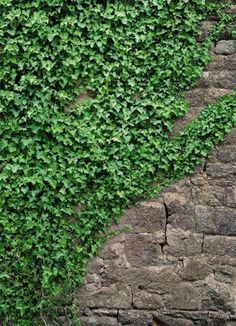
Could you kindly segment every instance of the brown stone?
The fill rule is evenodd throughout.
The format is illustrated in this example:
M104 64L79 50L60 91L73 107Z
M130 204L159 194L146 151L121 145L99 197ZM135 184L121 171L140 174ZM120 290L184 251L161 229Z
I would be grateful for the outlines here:
M88 317L81 317L81 320L82 326L118 326L122 325L118 322L117 318L113 317L105 317L92 316Z
M151 313L146 311L131 310L127 311L120 310L118 314L118 320L122 325L139 326L146 326L151 325L152 319L153 319Z
M199 232L211 234L228 235L236 235L236 212L234 209L225 207L212 207L206 206L196 205L195 209L196 217L196 227Z
M196 107L201 107L205 106L210 103L214 102L220 97L227 94L229 91L229 90L224 88L222 89L211 87L207 89L205 89L199 88L191 90L187 92L186 93L186 97L189 102L190 102L191 106Z
M199 81L198 80L197 86L201 88L213 87L222 89L223 88L234 89L236 85L236 75L234 71L218 71L216 72L210 71L206 72L205 72Z
M204 240L204 244L203 248L205 253L213 255L217 255L222 256L226 255L234 257L236 257L236 237L218 236L206 236Z
M202 235L200 234L193 233L189 231L185 231L181 229L171 227L171 225L167 225L167 244L164 248L164 252L165 254L173 256L179 259L183 257L192 256L197 255L201 253L202 241Z
M154 313L154 325L152 326L191 326L195 325L192 320L185 319L181 318L175 318L167 316L160 314Z
M126 309L131 307L131 305L132 297L130 288L127 285L122 288L118 289L116 285L112 285L114 286L107 287L103 287L97 291L90 293L85 292L87 291L81 291L81 293L78 299L81 306L85 306L91 308L96 308L119 309Z
M181 275L184 280L191 281L205 279L206 276L212 272L212 266L208 265L205 258L200 256L198 257L185 258L183 261L183 265L184 265Z
M154 266L163 260L160 244L159 246L158 242L159 238L154 235L142 234L128 234L126 238L125 245L125 251L128 263L133 267L146 266Z
M213 61L208 65L207 69L210 71L216 71L214 72L221 71L225 71L226 69L230 71L235 70L236 70L236 54L232 54L232 55L225 56L223 55L219 55L215 56Z
M147 309L152 310L159 309L164 306L164 304L161 296L155 293L150 293L140 290L138 291L136 291L133 296L133 304L134 308L139 309Z
M220 148L220 149L217 156L219 160L226 163L231 163L229 162L235 163L236 161L236 146L232 145L228 145L228 146L225 145L224 147Z
M172 309L183 310L199 310L201 309L202 299L202 294L201 289L198 288L191 284L182 282L178 287L172 289L172 294L167 301L170 306Z
M165 222L166 218L165 213L165 209L163 204L156 201L149 201L145 202L141 202L140 206L132 208L126 211L121 220L120 226L131 226L133 233L157 233L160 242L163 241L165 229Z
M236 164L232 164L212 163L208 163L206 166L206 174L214 178L231 177L235 175L236 173Z
M136 281L135 283L137 288L146 291L146 292L163 294L164 293L169 293L172 289L172 288L177 286L181 283L181 279L177 272L179 272L172 266L167 267L163 266L165 267L149 267L145 269L140 270L136 275Z

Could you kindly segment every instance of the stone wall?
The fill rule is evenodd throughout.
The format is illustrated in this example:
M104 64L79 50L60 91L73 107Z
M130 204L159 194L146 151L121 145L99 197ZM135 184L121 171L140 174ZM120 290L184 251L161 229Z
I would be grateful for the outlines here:
M137 207L129 209L123 217L119 226L130 225L132 229L131 233L122 234L110 240L102 250L100 256L90 261L85 285L77 293L79 312L83 326L119 326L123 325L144 326L150 325L157 326L211 326L236 325L236 130L233 130L224 142L214 150L212 158L201 165L196 173L173 185L155 199L143 202ZM236 41L230 40L228 34L224 33L221 40L212 49L215 59L209 66L195 88L187 92L187 97L192 105L188 115L176 123L175 132L179 131L183 124L193 119L204 106L236 87ZM215 22L214 21L203 23L203 36ZM236 5L230 10L236 14Z

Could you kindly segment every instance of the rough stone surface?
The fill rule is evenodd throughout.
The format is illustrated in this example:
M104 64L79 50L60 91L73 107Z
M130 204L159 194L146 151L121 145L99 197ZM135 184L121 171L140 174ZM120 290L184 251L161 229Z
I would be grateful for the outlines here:
M215 51L216 54L221 54L228 55L236 53L236 41L234 40L224 40L220 41L216 44Z
M131 231L109 240L101 252L100 256L90 261L88 265L88 272L85 283L78 291L77 297L82 326L200 326L236 326L236 129L234 129L212 153L212 158L201 165L196 172L165 190L158 198L141 202L138 206L127 210L118 226L114 226L113 230L125 226L131 226ZM185 93L191 105L189 113L183 118L176 122L174 134L180 131L184 124L194 119L204 106L215 101L236 86L236 41L229 40L229 34L223 33L222 40L216 43L212 50L214 61L210 63L196 87ZM201 42L215 24L214 16L211 21L203 23L202 34L199 40ZM231 13L235 13L235 4L231 9Z

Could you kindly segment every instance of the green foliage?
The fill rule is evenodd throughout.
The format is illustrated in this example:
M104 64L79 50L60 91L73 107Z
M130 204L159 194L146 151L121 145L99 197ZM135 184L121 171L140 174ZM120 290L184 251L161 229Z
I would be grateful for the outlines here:
M182 95L183 91L193 85L210 59L209 48L220 32L231 19L222 13L222 5L202 0L180 0L176 1L152 0L119 1L77 0L2 0L0 6L0 232L0 314L5 323L22 326L37 324L35 316L50 313L50 308L60 303L61 297L83 282L88 258L95 254L109 235L106 231L113 220L118 220L125 208L134 203L148 190L152 193L157 192L171 182L193 171L196 166L236 123L235 108L235 93L223 98L220 102L205 109L198 118L173 139L169 137L175 119L184 115L188 109L188 104ZM207 39L200 46L197 41L199 24L211 14L219 15L219 22Z

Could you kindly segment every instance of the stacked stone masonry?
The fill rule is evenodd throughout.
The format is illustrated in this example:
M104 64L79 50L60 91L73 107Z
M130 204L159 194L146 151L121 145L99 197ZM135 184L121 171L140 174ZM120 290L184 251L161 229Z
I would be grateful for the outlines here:
M105 246L98 257L89 262L86 282L77 293L79 312L83 326L120 326L124 325L143 326L151 325L156 326L236 326L236 130L233 130L227 138L214 151L211 159L203 163L195 174L189 176L164 191L158 198L143 202L137 207L129 209L121 220L119 227L130 225L133 231L118 236L110 240ZM195 88L188 91L186 95L191 104L191 110L184 118L176 123L175 134L179 131L185 123L193 119L206 104L213 102L236 87L236 41L230 39L226 32L221 38L223 39L213 46L214 61L209 65ZM215 21L203 23L202 29L205 36ZM235 4L230 11L236 13Z

